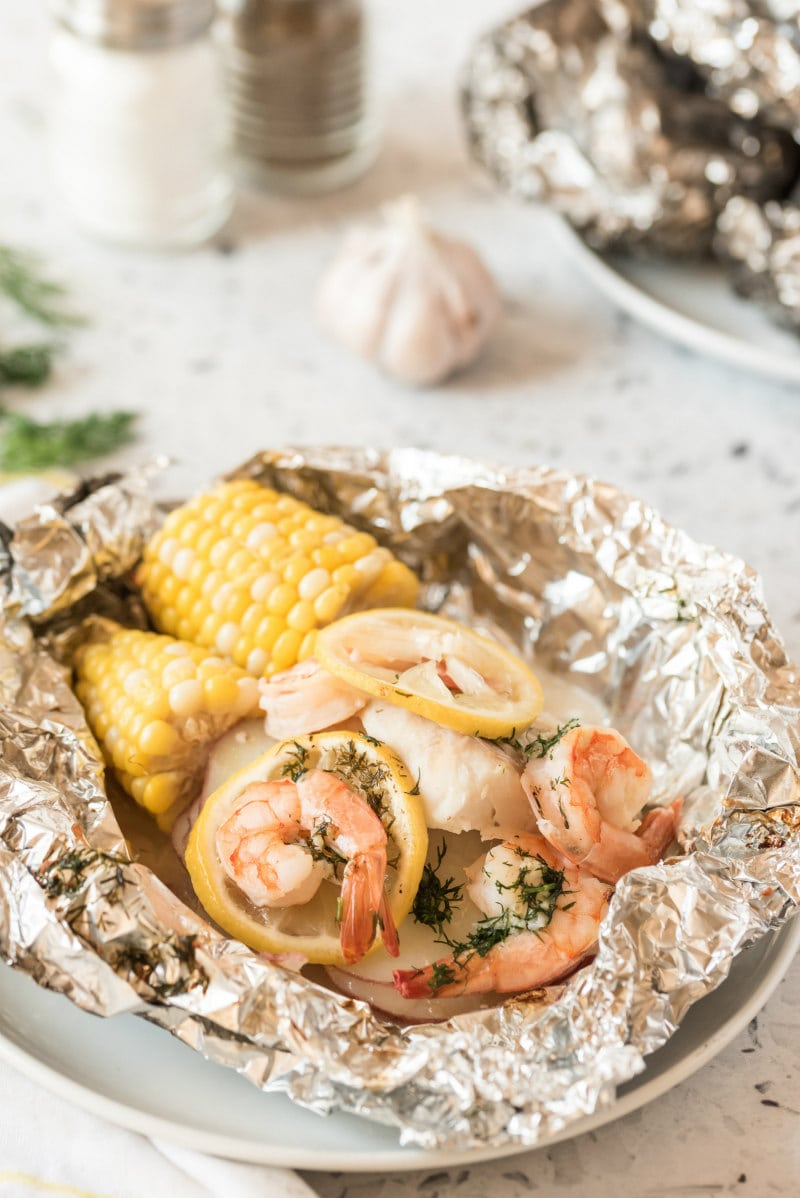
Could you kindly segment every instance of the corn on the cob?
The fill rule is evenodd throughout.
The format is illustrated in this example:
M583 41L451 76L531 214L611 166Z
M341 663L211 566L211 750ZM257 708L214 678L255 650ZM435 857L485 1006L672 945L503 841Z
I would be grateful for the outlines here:
M108 620L95 620L87 640L75 653L76 692L86 711L88 722L119 782L135 801L156 816L161 827L168 830L178 812L196 795L212 743L237 721L255 710L258 698L256 681L240 669L201 648L164 635L123 628Z
M415 575L369 535L344 524L338 517L321 514L287 494L280 494L251 480L236 480L203 494L172 512L147 547L135 578L157 629L214 649L255 676L268 676L312 655L316 630L349 611L382 606L414 606L419 585Z

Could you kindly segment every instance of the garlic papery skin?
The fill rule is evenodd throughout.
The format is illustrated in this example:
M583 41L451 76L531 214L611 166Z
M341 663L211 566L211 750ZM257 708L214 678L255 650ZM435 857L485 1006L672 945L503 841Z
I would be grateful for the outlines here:
M497 286L477 253L467 243L448 237L431 227L414 197L406 197L385 208L383 224L369 228L357 228L347 235L339 253L322 277L317 294L317 316L324 327L348 347L403 382L421 386L435 384L470 363L480 351L499 318L501 303Z

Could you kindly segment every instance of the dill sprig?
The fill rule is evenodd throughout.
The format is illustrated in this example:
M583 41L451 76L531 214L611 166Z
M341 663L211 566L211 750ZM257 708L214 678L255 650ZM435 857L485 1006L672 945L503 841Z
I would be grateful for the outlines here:
M30 317L43 324L54 327L82 324L82 318L64 307L67 291L63 285L47 278L43 273L41 263L36 254L15 250L8 246L0 244L0 292Z
M292 744L293 752L288 758L281 771L282 776L287 777L292 781L296 783L303 774L307 772L307 767L306 763L308 756L308 749L295 740Z
M40 422L20 413L14 413L0 407L0 469L12 471L34 471L56 466L68 466L110 453L133 439L132 426L137 414L124 411L97 413L73 420L58 420L50 422Z
M51 373L55 346L45 343L31 343L0 351L0 386L17 384L32 387L36 387L44 383Z
M435 866L426 861L412 908L412 915L416 921L435 930L440 938L446 939L445 926L452 921L454 909L462 900L464 884L456 884L454 877L440 878L437 872L442 865L446 852L446 845L443 840L437 851L437 858Z
M572 718L563 725L559 725L554 733L548 737L540 734L524 746L523 751L526 758L542 758L552 754L553 749L567 733L580 725L580 721L576 718Z

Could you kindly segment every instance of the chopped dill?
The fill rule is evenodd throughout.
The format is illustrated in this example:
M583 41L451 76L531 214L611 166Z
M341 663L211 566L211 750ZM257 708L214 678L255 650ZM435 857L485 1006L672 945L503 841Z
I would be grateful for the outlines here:
M384 763L371 760L367 753L358 749L355 740L349 740L346 746L337 753L334 764L335 771L340 774L345 781L361 793L375 813L389 830L385 817L387 815L384 794L389 774L388 768Z
M446 985L452 984L458 980L458 976L456 970L445 961L439 961L432 964L432 975L429 982L429 988L434 992Z
M417 777L416 782L413 788L406 793L410 796L419 796L421 792L420 790L421 770L419 770Z
M412 915L416 921L435 930L440 938L446 940L445 926L452 920L454 907L461 903L464 885L455 883L453 876L442 880L437 872L442 865L446 852L446 846L443 840L437 851L437 858L435 866L426 861L412 908Z
M531 865L522 863L515 881L506 884L497 879L495 885L498 891L513 892L524 906L524 914L514 917L521 920L527 929L533 921L544 917L544 926L550 923L557 907L558 900L564 892L564 872L552 867L539 854L534 858L530 854L520 851L518 855L537 864L540 880L534 884L528 881Z
M306 762L308 757L308 749L297 741L293 741L292 745L294 752L288 759L286 763L281 770L282 776L290 778L290 780L296 783L303 774L307 772Z
M532 741L525 745L523 751L527 759L533 758L543 758L551 755L554 748L567 733L580 725L580 721L576 718L572 718L563 725L559 725L554 733L548 737L540 734Z
M341 881L343 870L347 863L347 858L338 852L326 839L332 821L328 818L321 821L309 831L308 837L299 842L306 848L314 860L326 863L332 867L333 875L337 880Z

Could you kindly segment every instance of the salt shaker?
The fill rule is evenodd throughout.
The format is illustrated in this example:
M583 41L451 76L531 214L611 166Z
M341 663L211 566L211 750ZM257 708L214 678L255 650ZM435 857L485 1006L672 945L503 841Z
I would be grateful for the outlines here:
M51 55L55 79L51 130L55 182L78 223L91 233L116 243L154 249L186 246L203 241L225 223L232 205L233 185L225 162L218 59L210 31L215 14L214 0L55 0Z
M369 83L366 17L362 0L220 0L218 35L221 44L229 143L239 171L247 180L282 192L318 194L352 182L371 164L378 150L377 128Z

